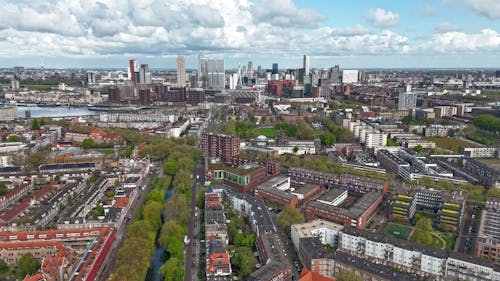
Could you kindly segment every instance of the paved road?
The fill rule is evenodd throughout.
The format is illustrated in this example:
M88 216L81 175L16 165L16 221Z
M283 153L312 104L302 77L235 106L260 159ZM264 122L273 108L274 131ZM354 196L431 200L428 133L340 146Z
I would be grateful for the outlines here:
M197 162L195 172L194 170L193 177L194 180L192 188L192 196L190 205L191 211L189 226L188 231L188 236L191 241L189 245L185 247L185 259L184 263L185 271L184 281L192 281L197 280L198 266L199 266L198 262L199 246L200 246L199 239L199 229L197 212L197 198L198 190L200 183L204 183L204 166L201 162Z

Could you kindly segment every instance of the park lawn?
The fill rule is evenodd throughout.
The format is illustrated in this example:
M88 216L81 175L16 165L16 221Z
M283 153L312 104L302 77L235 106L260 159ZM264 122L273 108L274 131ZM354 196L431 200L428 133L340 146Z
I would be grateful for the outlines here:
M466 141L451 137L423 137L422 139L431 141L435 142L437 147L454 151L454 152L458 152L459 147L468 147L472 145L472 144Z
M446 233L441 233L441 235L440 235L446 243L446 248L444 248L448 251L453 251L454 245L458 234L450 232L444 232Z
M435 248L442 249L446 246L444 245L442 240L437 236L434 234L432 234L433 239L432 244L431 246Z
M257 135L263 135L269 138L273 138L276 137L277 133L276 129L274 128L257 128Z
M408 240L408 238L410 234L412 229L409 227L401 225L391 223L387 225L388 226L384 229L384 233L391 236L404 240Z
M426 245L428 246L436 248L441 249L445 248L445 245L444 245L442 240L436 235L433 232L432 235L432 241L431 245ZM417 243L419 243L413 240L413 236L414 237L412 234L412 238L411 236L410 241Z

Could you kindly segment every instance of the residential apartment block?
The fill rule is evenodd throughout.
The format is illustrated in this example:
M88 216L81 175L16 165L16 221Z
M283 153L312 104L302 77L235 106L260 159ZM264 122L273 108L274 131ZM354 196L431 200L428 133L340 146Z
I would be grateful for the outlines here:
M448 227L456 230L459 229L463 217L466 204L466 201L464 197L458 194L449 194L445 192L433 191L422 188L418 191L412 190L406 192L401 189L395 193L391 201L391 214L393 218L407 219L411 223L413 223L413 218L417 212L421 212L433 219L433 225L436 227Z

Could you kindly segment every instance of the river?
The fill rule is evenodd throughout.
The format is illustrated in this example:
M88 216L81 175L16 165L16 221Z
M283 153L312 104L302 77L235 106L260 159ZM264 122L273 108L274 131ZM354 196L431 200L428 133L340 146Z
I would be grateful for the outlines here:
M25 112L30 110L31 114L31 118L50 117L71 117L82 116L97 115L101 112L97 111L91 111L86 107L70 107L66 106L48 107L41 107L37 106L31 107L21 106L17 106L18 114L19 118L26 118Z
M145 281L163 281L163 275L160 275L158 272L161 267L167 259L167 252L158 244L157 240L160 234L161 229L156 233L155 246L155 250L151 259L151 266L148 271ZM164 203L173 195L173 190L170 186L165 195ZM162 213L162 222L164 222L166 218L164 213Z

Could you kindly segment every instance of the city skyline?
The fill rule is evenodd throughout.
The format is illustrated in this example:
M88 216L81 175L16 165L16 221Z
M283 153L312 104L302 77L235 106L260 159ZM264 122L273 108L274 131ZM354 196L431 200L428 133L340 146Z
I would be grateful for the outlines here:
M42 59L46 68L125 68L128 60L132 57L155 68L175 68L177 56L184 56L186 69L197 68L197 56L200 51L207 57L223 57L228 69L246 65L249 60L265 69L277 62L281 68L301 67L304 53L310 57L310 67L330 67L338 63L344 68L444 68L497 67L499 63L491 59L500 49L500 2L492 0L453 0L408 2L384 1L359 1L356 7L339 1L276 0L272 1L190 1L180 4L175 1L136 1L125 4L119 1L93 2L51 1L40 4L17 1L6 1L0 25L0 67L20 66L39 67ZM64 28L59 27L61 22L65 22Z

